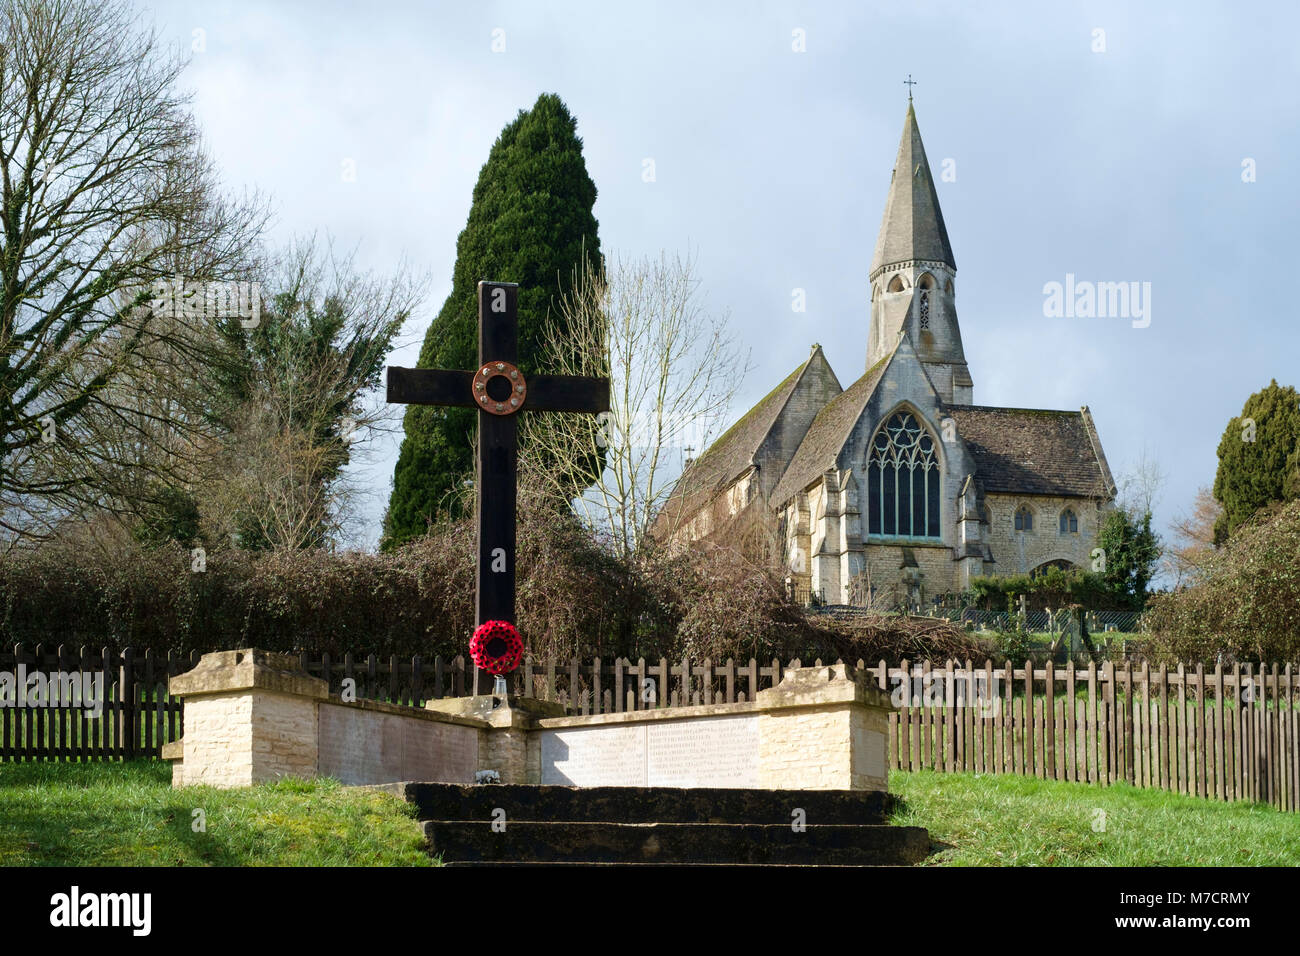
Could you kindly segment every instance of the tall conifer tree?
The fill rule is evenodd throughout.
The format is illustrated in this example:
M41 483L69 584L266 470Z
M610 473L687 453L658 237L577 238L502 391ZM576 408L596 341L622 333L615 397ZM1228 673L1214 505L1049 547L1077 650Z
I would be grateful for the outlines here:
M555 362L542 352L544 323L561 319L556 304L569 289L582 256L601 262L596 220L592 212L597 192L585 166L575 120L558 96L546 93L503 129L480 173L466 227L458 238L452 290L426 335L417 365L426 368L472 369L477 361L477 281L484 279L519 283L519 367L526 374L554 371ZM429 519L456 512L460 498L455 492L472 477L476 410L411 405L404 414L405 435L397 462L383 537L387 548L424 533ZM595 479L600 463L592 461L589 474L574 476L575 491Z
M1300 498L1300 395L1294 387L1282 386L1273 379L1268 386L1248 398L1240 415L1230 420L1218 446L1219 464L1212 493L1225 509L1215 524L1215 544L1221 544L1261 508Z

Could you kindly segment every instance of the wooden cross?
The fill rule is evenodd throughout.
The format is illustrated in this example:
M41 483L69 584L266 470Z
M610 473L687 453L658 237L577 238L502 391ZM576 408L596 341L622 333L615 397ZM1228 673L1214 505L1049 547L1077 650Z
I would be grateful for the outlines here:
M516 367L518 336L517 300L518 284L482 281L477 286L479 327L478 368L473 371L388 367L387 372L387 402L479 408L476 468L476 511L478 546L476 589L476 624L495 619L515 624L515 594L517 431L516 411L543 411L601 413L610 409L610 383L608 379L557 375L527 375Z

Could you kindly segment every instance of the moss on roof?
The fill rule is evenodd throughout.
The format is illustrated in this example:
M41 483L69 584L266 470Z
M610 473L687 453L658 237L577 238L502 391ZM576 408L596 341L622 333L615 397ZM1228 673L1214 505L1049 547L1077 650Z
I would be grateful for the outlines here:
M800 378L816 354L814 352L715 441L683 471L655 523L662 529L665 523L674 523L706 506L713 497L748 468Z

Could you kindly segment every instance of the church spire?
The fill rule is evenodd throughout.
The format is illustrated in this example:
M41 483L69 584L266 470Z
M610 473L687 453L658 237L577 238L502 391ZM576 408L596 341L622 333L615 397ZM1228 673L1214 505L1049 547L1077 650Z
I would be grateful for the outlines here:
M956 266L911 100L909 87L909 102L902 135L869 274L871 281L888 266L922 260L944 263L955 272Z
M956 267L933 180L917 126L914 108L910 100L869 275L871 305L867 357L868 370L893 352L903 335L908 336L922 365L943 402L969 405L973 400L973 385L964 354L955 305L954 283Z

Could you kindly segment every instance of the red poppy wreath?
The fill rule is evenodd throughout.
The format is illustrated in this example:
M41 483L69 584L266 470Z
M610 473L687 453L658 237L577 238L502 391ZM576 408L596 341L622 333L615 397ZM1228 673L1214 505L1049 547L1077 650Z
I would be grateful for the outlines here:
M509 673L518 668L523 652L523 643L518 631L512 624L504 621L487 621L476 628L470 643L471 658L477 667L493 675Z

